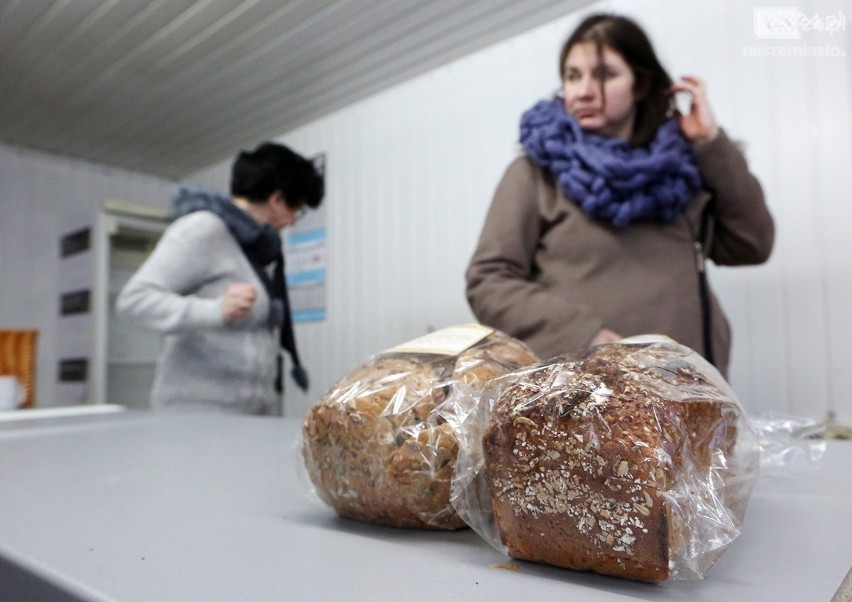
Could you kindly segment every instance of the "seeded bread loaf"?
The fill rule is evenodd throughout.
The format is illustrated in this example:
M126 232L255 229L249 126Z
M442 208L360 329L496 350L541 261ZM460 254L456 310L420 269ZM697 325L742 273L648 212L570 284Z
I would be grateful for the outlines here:
M429 341L451 339L462 329L464 335L472 331L477 342L462 349L435 353L430 345L418 340L373 357L336 383L311 409L303 424L303 454L306 468L317 494L341 516L389 526L440 529L457 529L466 526L449 503L449 489L457 452L456 437L438 412L453 387L466 386L478 389L491 379L536 361L536 356L522 343L504 334L475 324L436 332Z
M691 351L669 340L659 343L602 345L582 353L559 358L507 377L482 441L486 476L497 531L509 554L516 558L643 581L701 578L738 533L755 473L756 447L736 398L715 370ZM737 433L745 437L738 450Z

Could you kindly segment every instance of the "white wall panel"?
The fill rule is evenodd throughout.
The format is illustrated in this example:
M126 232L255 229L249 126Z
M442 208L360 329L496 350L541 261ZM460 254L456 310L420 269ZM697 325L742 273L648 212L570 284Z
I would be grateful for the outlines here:
M580 15L568 16L417 78L280 137L303 154L328 153L328 319L323 323L298 325L297 336L315 385L306 397L289 387L286 412L299 415L334 381L367 356L425 331L472 319L464 297L463 275L498 178L516 152L517 125L521 112L558 88L556 57L562 42ZM747 57L744 48L769 42L754 38L751 2L719 1L614 0L592 7L632 14L646 27L671 75L695 74L705 78L716 117L733 137L743 142L754 172L764 185L778 228L775 252L767 265L747 268L714 268L710 277L735 330L731 381L751 412L778 411L822 418L833 409L844 423L852 422L852 398L843 385L844 343L852 338L852 321L845 309L852 292L852 271L847 224L851 223L852 153L850 114L850 57ZM836 14L845 7L839 0L804 0L796 4L806 16ZM849 54L849 31L833 35L809 33L800 43L840 45ZM192 178L202 183L226 181L227 166L218 164Z
M152 177L0 145L0 328L37 328L40 332L38 346L37 403L41 406L50 406L61 402L57 384L57 363L63 350L77 352L78 341L63 340L73 329L59 328L58 296L59 290L73 290L74 283L66 272L70 264L75 264L84 258L76 257L61 263L59 256L59 235L93 223L102 198L114 198L166 206L173 184ZM82 288L94 286L94 271L90 279L77 284ZM81 317L71 317L64 320L79 322ZM80 395L84 401L88 392L81 390Z

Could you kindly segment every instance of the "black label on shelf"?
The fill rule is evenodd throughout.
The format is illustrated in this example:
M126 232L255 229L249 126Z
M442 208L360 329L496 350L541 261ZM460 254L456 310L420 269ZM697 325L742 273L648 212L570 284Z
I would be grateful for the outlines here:
M60 382L84 382L87 380L88 366L88 358L72 358L60 360L59 365L59 372L58 377Z
M83 290L75 291L62 294L60 298L60 315L69 315L83 313L88 313L90 310L90 298L91 296L89 288Z
M60 253L61 257L65 257L88 250L91 244L91 228L87 227L80 230L68 234L62 237L60 241Z

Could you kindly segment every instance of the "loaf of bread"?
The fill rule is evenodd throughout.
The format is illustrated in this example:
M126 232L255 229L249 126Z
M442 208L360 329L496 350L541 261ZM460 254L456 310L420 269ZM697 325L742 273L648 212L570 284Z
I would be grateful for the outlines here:
M715 369L692 351L667 339L651 342L642 339L600 346L541 364L494 381L482 394L495 396L493 412L482 440L484 468L497 533L510 557L648 582L702 578L738 533L756 473L758 455L755 437L733 392Z
M465 526L450 504L449 491L457 450L456 440L452 430L440 415L440 408L454 388L467 387L479 390L488 380L534 362L537 358L526 345L502 333L477 325L465 325L441 330L373 357L336 383L310 410L303 424L303 454L306 468L317 494L341 516L387 526L441 529L457 529Z

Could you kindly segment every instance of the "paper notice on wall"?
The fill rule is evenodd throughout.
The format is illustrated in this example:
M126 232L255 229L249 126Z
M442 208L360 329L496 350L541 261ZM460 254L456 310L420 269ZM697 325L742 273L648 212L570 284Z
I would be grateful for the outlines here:
M321 321L325 319L326 305L326 231L324 227L302 232L293 232L285 239L286 269L286 278L293 322Z
M324 199L321 205L315 210L308 209L305 216L287 230L284 240L286 278L293 322L307 322L324 320L326 315L326 230L325 207L328 199ZM311 159L320 174L325 177L326 158L324 153Z

